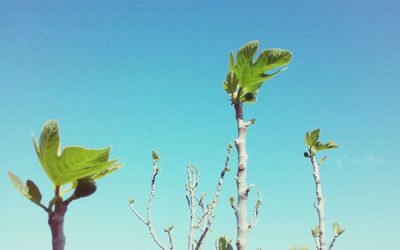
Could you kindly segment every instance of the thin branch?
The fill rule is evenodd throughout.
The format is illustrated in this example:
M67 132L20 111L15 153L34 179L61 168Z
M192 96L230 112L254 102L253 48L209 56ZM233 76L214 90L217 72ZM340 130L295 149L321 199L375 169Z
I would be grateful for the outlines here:
M334 236L330 244L328 249L331 250L333 247L336 240L338 236Z
M212 221L215 215L215 210L218 203L225 175L229 170L228 164L229 164L232 146L230 144L228 145L227 154L223 170L221 172L219 180L217 184L216 191L214 197L214 198L211 203L207 206L208 211L207 220L206 226L199 239L197 242L195 250L199 250L201 247L207 234L208 233L212 223Z
M185 186L186 192L186 198L188 202L188 205L190 213L190 223L188 237L188 250L189 250L193 249L195 242L194 244L195 238L195 231L197 224L195 221L195 217L197 209L196 200L196 188L198 184L199 177L199 173L198 168L194 165L190 165L190 161L187 164L187 172L188 182ZM200 200L199 203L200 205Z
M173 248L173 239L171 235L171 232L173 228L173 226L171 226L163 230L168 234L169 242L169 249L172 250Z
M158 239L155 234L152 224L151 210L153 201L155 197L155 187L156 177L161 169L157 166L157 163L158 159L153 159L153 172L151 182L151 190L147 206L147 219L144 219L139 212L135 209L134 204L134 199L130 199L129 204L131 209L139 220L143 222L147 227L151 236L156 244L163 250L167 250L167 246L166 248ZM170 246L169 250L174 248L171 248L172 244L172 239L170 239ZM170 233L168 233L168 236L171 237Z
M255 206L253 210L253 213L251 221L249 225L249 230L252 230L257 224L259 220L259 208L262 204L262 199L261 194L259 190L257 190L258 200L256 202Z
M40 203L36 203L38 206L42 208L45 212L49 213L49 209L47 207Z

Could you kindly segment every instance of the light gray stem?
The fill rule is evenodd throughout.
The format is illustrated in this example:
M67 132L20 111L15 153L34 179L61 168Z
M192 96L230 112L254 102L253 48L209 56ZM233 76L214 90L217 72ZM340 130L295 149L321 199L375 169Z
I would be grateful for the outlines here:
M186 197L188 201L188 204L190 212L190 222L188 238L188 250L193 250L195 245L194 239L196 226L195 217L197 209L197 207L195 203L196 201L196 191L195 189L197 185L198 177L198 172L196 166L191 166L188 162L187 169L188 182L186 185Z
M197 241L195 250L200 250L204 241L204 240L208 233L212 223L212 221L214 217L216 207L218 203L225 175L229 168L228 167L231 151L231 145L229 145L228 148L227 156L225 162L224 168L221 172L219 180L217 185L216 192L212 201L210 205L209 203L208 210L206 224L206 226L201 235L198 241Z
M160 248L164 250L165 250L169 249L163 245L158 239L156 236L153 228L151 218L152 220L151 213L152 203L154 199L155 195L155 185L156 177L159 172L159 167L157 166L157 162L155 159L153 162L153 173L151 181L151 190L150 195L147 206L147 220L145 220L135 208L134 205L134 199L130 200L129 204L131 209L138 218L141 221L146 225L148 229L150 234L154 241L159 247ZM168 235L170 239L170 243L172 243L172 239L170 235L170 233L168 233ZM172 244L170 244L170 249L172 249Z
M325 248L326 229L325 220L324 199L322 191L321 180L319 172L319 166L316 161L315 156L311 156L311 160L313 167L314 172L313 173L316 189L317 203L315 207L317 211L319 220L319 243L317 247L318 250L324 250Z
M235 208L235 214L237 221L237 239L236 244L237 250L247 250L248 241L249 225L247 219L247 207L248 193L249 191L246 178L247 178L247 158L248 158L246 150L246 136L247 132L248 124L243 121L243 116L242 103L234 103L238 132L238 136L235 141L235 145L238 153L238 170L236 178L237 186L238 199L237 204Z

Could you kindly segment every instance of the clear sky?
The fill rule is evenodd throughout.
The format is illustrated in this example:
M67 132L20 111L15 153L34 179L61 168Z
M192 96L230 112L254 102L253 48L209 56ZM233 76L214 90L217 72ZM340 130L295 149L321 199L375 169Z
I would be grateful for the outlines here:
M341 148L325 153L330 157L321 170L326 201L328 236L331 223L338 221L347 230L336 243L336 249L394 249L398 244L400 214L399 185L400 169L398 164L400 133L399 107L400 7L399 1L222 1L13 1L1 0L0 9L0 250L40 250L52 248L46 213L17 193L9 181L5 171L10 170L24 179L33 179L41 189L46 201L51 198L52 185L37 161L31 141L31 131L38 137L44 121L54 118L60 121L62 144L95 147L113 145L112 157L121 159L126 167L100 181L95 196L72 203L66 216L67 249L120 250L137 249L150 250L157 249L144 227L129 210L128 200L132 195L136 197L138 209L144 212L150 185L152 148L158 149L162 158L153 213L154 224L161 239L167 241L162 229L173 223L176 250L185 249L188 225L188 210L184 196L185 166L188 159L198 165L202 175L200 190L212 194L224 162L226 145L234 140L236 133L234 114L222 85L228 66L228 54L250 40L259 39L261 48L277 47L292 50L293 58L288 70L263 86L256 104L245 106L245 118L257 118L257 123L249 129L248 139L249 169L248 181L255 184L262 191L264 202L261 209L260 222L251 234L249 248L286 249L294 245L306 245L314 249L310 228L317 224L317 216L312 205L315 195L310 163L303 156L305 131L320 127L322 140L335 139ZM236 192L234 178L235 170L226 177L212 232L208 237L205 249L213 249L214 241L219 234L235 237L235 217L227 199ZM237 153L233 153L231 167L235 169Z

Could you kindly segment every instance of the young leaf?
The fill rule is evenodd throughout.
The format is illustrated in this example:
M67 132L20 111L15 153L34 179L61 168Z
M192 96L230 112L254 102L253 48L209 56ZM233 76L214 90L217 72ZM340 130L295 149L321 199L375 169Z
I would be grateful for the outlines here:
M315 228L311 230L312 234L313 237L316 238L320 236L320 231L318 226L315 226L317 227L313 227Z
M259 43L260 42L256 40L254 41L249 42L243 46L238 50L237 57L236 61L237 65L243 65L251 63L252 65L253 61L253 58L258 49Z
M226 79L224 82L224 88L228 94L232 94L236 91L238 84L238 79L233 71L229 71L231 72L228 72Z
M233 96L234 101L245 102L249 103L254 102L259 91L263 83L284 70L280 69L270 74L265 72L287 65L291 59L291 54L289 51L280 49L274 49L264 50L257 59L256 62L253 62L254 55L256 54L259 45L258 41L251 41L240 48L237 54L235 63L233 59L233 53L231 52L229 61L230 65L230 71L233 71L238 80L237 86L244 91L237 94L231 90L233 86L229 86L229 80L225 81L224 87L227 92ZM235 97L239 96L238 101ZM236 92L237 87L235 89Z
M323 163L327 160L327 156L322 157L320 160L319 158L318 165L324 164Z
M307 130L305 137L305 141L306 145L310 148L312 146L310 138L310 135L308 131Z
M289 51L280 49L269 49L262 51L254 64L256 73L263 73L267 71L272 70L279 67L286 66L290 62L292 54Z
M311 133L310 139L311 143L311 145L315 145L319 138L320 131L319 127L318 129L313 130Z
M325 144L322 144L322 143L318 141L315 145L314 147L315 147L317 151L321 151L331 149L336 148L339 146L335 143L337 142L331 141Z
M58 122L54 120L50 120L44 124L40 138L39 148L34 140L35 151L37 152L41 164L46 173L54 184L58 186L70 183L82 178L95 176L104 171L114 169L115 171L117 162L116 160L110 161L108 159L111 147L100 149L88 149L80 147L66 147L61 152Z
M233 250L233 248L231 244L231 240L228 237L224 236L219 238L218 237L216 244L216 249L219 250Z
M8 172L9 177L11 181L14 186L20 193L33 202L37 204L40 204L42 197L42 196L39 190L33 181L29 180L28 179L27 184L24 184L19 177L15 175L11 172Z
M153 162L154 161L159 161L160 159L160 157L157 151L153 150L152 153Z
M345 230L346 229L342 229L338 223L334 223L333 226L333 232L335 237L337 237L341 235Z

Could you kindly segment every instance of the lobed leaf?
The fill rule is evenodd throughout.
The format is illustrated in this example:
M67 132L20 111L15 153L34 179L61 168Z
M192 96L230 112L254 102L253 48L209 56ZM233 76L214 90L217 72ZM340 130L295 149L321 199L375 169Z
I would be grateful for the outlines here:
M316 129L311 132L310 141L312 146L314 146L317 142L319 138L320 131L319 127L318 129Z
M290 62L292 54L289 51L281 49L269 49L262 51L256 61L254 63L253 59L258 49L259 45L259 41L251 41L240 48L236 56L236 61L235 63L233 51L229 54L229 72L225 81L224 82L224 88L231 96L233 102L242 102L251 103L256 101L256 97L261 87L265 81L270 79L284 70L285 69L280 69L272 73L266 73L266 72L286 65Z
M33 143L41 164L44 170L51 180L56 186L60 186L66 184L75 182L79 179L89 177L100 178L120 168L122 166L115 160L110 161L108 160L111 148L109 147L101 149L89 149L81 147L72 146L66 147L61 152L58 121L50 120L44 124L40 138L39 147L36 143L35 139L33 139Z

